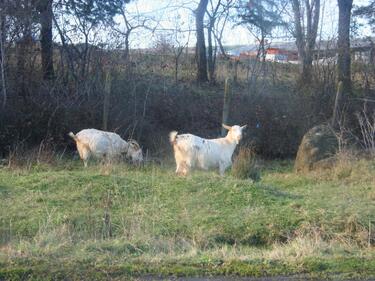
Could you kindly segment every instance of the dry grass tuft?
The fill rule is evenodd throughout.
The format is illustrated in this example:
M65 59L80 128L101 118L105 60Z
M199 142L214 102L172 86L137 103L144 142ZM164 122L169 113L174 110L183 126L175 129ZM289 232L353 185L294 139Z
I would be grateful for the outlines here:
M256 155L254 151L251 147L241 147L237 156L234 161L232 169L232 173L234 177L241 179L251 179L254 181L259 181L260 179L260 171L259 166L257 162Z
M21 168L29 170L34 166L40 165L42 164L55 166L57 162L63 158L65 151L58 153L53 143L49 141L42 141L39 145L31 149L26 148L24 144L22 143L15 144L10 151L8 156L6 165L10 168Z
M336 154L336 162L333 168L333 173L338 180L339 180L350 177L352 173L354 166L353 166L356 161L356 157L353 151L348 150L344 150Z

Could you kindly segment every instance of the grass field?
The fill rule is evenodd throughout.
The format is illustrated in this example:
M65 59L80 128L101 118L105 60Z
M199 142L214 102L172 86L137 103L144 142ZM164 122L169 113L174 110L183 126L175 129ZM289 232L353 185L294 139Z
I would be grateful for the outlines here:
M284 161L266 162L262 164L260 182L236 179L229 173L223 178L213 172L197 172L186 178L175 177L173 166L150 165L137 169L125 165L105 166L92 166L85 170L79 161L64 161L53 166L41 164L28 169L18 169L0 168L0 280L82 280L121 279L125 276L129 277L149 275L176 276L221 275L262 276L297 275L321 278L367 278L375 276L375 250L374 246L375 230L375 160L350 160L342 162L331 170L302 175L293 172L292 162Z

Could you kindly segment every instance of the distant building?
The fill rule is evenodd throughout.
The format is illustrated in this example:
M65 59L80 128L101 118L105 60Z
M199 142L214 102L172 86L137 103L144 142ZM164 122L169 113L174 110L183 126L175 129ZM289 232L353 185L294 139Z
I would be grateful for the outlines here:
M284 63L292 61L298 61L298 54L297 52L279 48L268 48L266 51L265 61L279 62Z
M350 44L351 56L353 62L366 63L375 63L375 53L374 42L373 44L375 38L358 38L356 39L352 39ZM329 64L337 62L337 52L338 54L337 43L334 41L323 41L318 44L316 48L313 52L314 59L314 63L321 64Z
M295 42L272 42L266 50L265 60L268 61L282 63L289 63L298 64L299 62L298 51ZM360 38L351 40L351 52L353 61L365 63L375 63L375 37L370 38ZM325 41L326 40L317 42L314 50L312 51L313 55L313 60L315 64L328 64L335 63L337 56L337 44L335 40ZM227 54L232 60L253 59L261 59L262 55L259 51L259 45L253 44L254 45L242 46L233 46L227 48Z
M280 44L274 44L272 48L271 47L266 49L265 59L268 61L279 62L283 63L288 62L298 62L298 53L295 48L295 43L282 43L284 44L278 43ZM260 50L258 45L251 45L245 46L235 47L227 50L227 55L232 59L240 60L247 59L262 59L263 56Z

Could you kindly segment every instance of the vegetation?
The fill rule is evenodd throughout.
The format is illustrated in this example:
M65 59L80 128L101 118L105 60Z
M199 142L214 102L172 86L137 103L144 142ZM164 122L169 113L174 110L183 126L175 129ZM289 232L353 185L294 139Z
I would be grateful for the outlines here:
M0 165L0 280L90 280L134 278L147 275L219 275L264 276L296 275L321 278L375 278L374 223L375 204L374 159L367 159L367 155L375 155L375 44L353 44L353 30L360 30L352 15L363 17L373 29L374 0L361 7L352 7L352 0L338 0L338 10L318 0L240 0L160 1L160 7L153 11L143 8L157 1L123 0L5 0L0 3ZM214 173L197 172L186 178L175 177L171 156L172 152L167 136L171 129L212 139L220 134L221 120L230 125L248 125L232 170L223 178ZM92 166L84 170L81 163L70 159L75 145L67 135L85 128L100 128L120 134L124 139L133 138L140 143L148 160L144 167L129 167L124 164ZM304 134L314 127L328 127L336 145L321 157L317 153L324 150L307 140L306 159L323 160L310 165L315 169L304 174L294 173L292 161ZM258 43L240 54L234 55L225 44L238 44L227 39L229 27L247 29ZM274 55L266 50L279 38L295 39L300 64L276 62L295 55L293 50L274 48ZM337 33L326 34L326 27L337 24L326 22L328 18L338 18ZM349 149L361 150L360 157L344 152Z
M23 168L10 169L4 166L0 171L0 234L1 240L0 263L0 279L23 280L36 278L71 279L82 279L121 278L125 275L134 276L152 274L165 276L172 275L229 275L252 276L299 274L318 277L353 278L375 276L374 233L369 233L369 224L373 223L375 210L374 160L362 160L343 158L332 170L316 172L304 175L294 174L290 161L266 162L261 166L262 179L258 182L233 178L229 173L223 178L215 173L205 173L197 172L187 178L180 178L173 175L173 168L168 165L157 166L153 164L137 169L123 165L107 166L94 166L84 169L75 161L58 160L54 166L38 163L27 169Z
M232 175L237 178L242 179L247 179L249 178L257 182L260 178L259 165L258 165L255 153L253 149L244 147L245 148L240 148L239 152L235 160L234 161L232 168Z

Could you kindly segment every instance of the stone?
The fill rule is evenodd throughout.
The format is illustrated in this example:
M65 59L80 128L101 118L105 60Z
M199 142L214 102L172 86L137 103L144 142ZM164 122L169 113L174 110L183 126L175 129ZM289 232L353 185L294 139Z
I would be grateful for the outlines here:
M315 169L322 166L322 164L326 162L331 164L331 160L337 152L338 148L338 141L336 136L333 130L327 125L323 124L314 127L309 130L304 136L298 150L295 162L295 170L298 172L307 172Z

